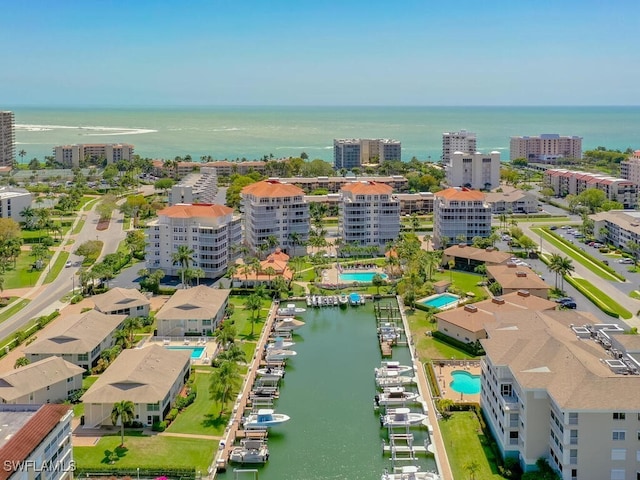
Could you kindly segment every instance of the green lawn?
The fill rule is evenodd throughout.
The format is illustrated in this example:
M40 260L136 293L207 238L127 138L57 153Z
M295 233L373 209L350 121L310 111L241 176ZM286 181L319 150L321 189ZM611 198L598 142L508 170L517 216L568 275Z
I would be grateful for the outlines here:
M48 272L45 278L44 283L46 284L51 282L57 278L57 277L63 269L67 260L69 256L69 253L65 251L60 251L57 259L53 267Z
M427 321L425 312L419 310L411 311L407 309L406 313L409 324L410 331L412 332L418 357L423 361L434 359L469 359L474 358L467 353L440 341L430 336L426 335L427 332L436 329L436 324Z
M209 440L173 437L167 436L125 436L125 447L120 448L120 433L102 437L94 447L74 447L73 452L77 469L104 468L109 466L109 456L112 452L116 452L118 458L112 466L119 467L146 468L177 467L186 468L195 467L198 471L206 472L211 463L218 444L217 440Z
M209 392L209 383L211 376L210 374L199 370L196 374L195 384L197 389L196 401L188 407L178 414L167 430L173 433L186 433L215 436L222 436L229 419L229 412L219 416L220 404L210 399ZM231 404L228 405L227 411L231 411ZM207 370L211 371L211 367Z
M35 260L30 254L30 251L22 251L17 259L15 267L12 263L3 274L4 278L4 290L8 289L28 287L34 286L41 272L42 271L31 271L31 266Z
M453 271L446 270L442 273L436 272L433 278L434 283L441 280L453 280L453 287L457 288L465 292L471 292L475 294L475 298L485 298L488 296L484 288L478 285L478 283L483 281L483 276L479 274L459 271Z
M499 474L494 455L489 446L489 439L482 433L477 417L472 412L456 412L450 418L439 422L442 435L454 478L459 479L475 478L477 480L504 480ZM471 477L464 466L471 462L476 462L478 466L475 477Z
M534 228L533 231L544 238L548 242L557 248L577 262L581 264L597 275L607 280L616 281L625 280L617 277L609 272L604 264L598 260L593 260L585 255L582 251L579 246L563 241L552 234L540 228Z
M254 333L252 338L251 333L251 318L252 312L246 309L244 305L247 297L245 296L231 296L228 301L235 306L235 309L231 319L235 324L240 338L247 339L256 339L258 338L265 321L269 308L271 304L271 300L265 299L263 301L263 307L259 313L254 325Z
M29 299L23 299L14 305L10 307L5 307L2 309L0 309L0 323L4 321L28 305L30 301ZM19 297L11 297L9 303L14 301Z
M531 217L523 216L521 217L516 217L516 221L524 223L533 222L564 222L569 220L569 217L563 216L538 217Z
M598 307L601 304L607 309L618 314L622 319L628 319L632 317L632 313L627 310L613 299L604 293L586 279L578 278L572 278L571 280L579 285L583 288L597 301L594 302Z
M83 218L79 220L76 226L71 233L74 234L76 234L80 232L84 226L85 220L84 218Z

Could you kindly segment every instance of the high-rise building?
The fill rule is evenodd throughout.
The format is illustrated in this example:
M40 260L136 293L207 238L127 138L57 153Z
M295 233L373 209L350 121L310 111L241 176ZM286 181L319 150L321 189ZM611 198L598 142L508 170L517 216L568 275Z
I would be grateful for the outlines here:
M576 136L561 136L557 134L543 134L538 136L512 136L510 142L510 161L519 158L524 158L530 162L543 163L556 163L558 158L569 159L580 159L582 156L582 137Z
M471 243L472 238L478 236L486 239L491 233L491 206L487 204L485 194L477 190L456 187L447 189L436 193L434 203L434 233L433 238L436 248L446 247L455 243Z
M310 228L309 204L304 200L304 191L297 186L270 179L245 186L241 193L244 218L244 228L245 242L254 252L264 248L280 247L284 252L290 255L295 255L298 251L297 247L307 242ZM275 244L270 245L273 240Z
M458 132L447 132L443 133L442 162L447 163L451 160L451 155L455 152L462 152L472 154L477 151L477 141L476 134L465 130L461 130Z
M467 153L456 151L450 155L449 163L446 166L447 183L452 187L464 187L479 190L481 189L488 190L499 187L500 181L500 152L494 151L487 155L479 152Z
M625 160L620 163L620 171L621 177L632 182L637 185L640 185L640 150L636 150L632 155Z
M202 166L199 173L192 173L188 175L175 185L173 185L169 193L169 205L181 204L188 204L215 203L218 190L216 169L212 167L206 167Z
M53 151L56 162L70 168L80 166L80 162L86 159L96 160L105 159L108 164L115 163L121 160L131 160L134 154L134 145L128 144L79 144L75 145L56 146Z
M0 166L12 166L15 161L15 124L14 113L10 111L0 111Z
M401 160L401 142L391 139L334 139L334 167L336 170L357 168L364 164L379 163L383 163L387 161Z
M392 194L392 186L373 182L353 182L343 186L340 192L340 203L339 226L340 234L345 244L356 244L362 246L376 246L383 248L387 244L396 240L400 231L400 202Z

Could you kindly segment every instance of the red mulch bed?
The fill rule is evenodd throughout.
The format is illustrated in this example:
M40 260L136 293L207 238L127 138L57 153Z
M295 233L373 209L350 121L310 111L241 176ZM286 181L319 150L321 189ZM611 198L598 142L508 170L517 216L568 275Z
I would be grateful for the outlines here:
M109 226L110 221L108 220L104 220L106 221L99 221L97 225L97 230L100 231L107 230Z

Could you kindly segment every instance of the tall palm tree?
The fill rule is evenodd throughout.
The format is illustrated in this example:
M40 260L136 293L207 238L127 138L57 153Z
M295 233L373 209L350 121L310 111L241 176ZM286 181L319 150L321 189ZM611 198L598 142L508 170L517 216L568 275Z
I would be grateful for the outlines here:
M119 446L124 446L124 427L125 423L129 423L133 421L135 417L135 406L133 402L128 400L123 400L114 404L111 414L111 420L114 426L116 426L119 419L121 426L121 445Z
M301 237L300 233L296 232L292 232L288 234L288 236L289 240L293 247L293 256L295 256L296 252L296 247L301 244Z
M21 163L23 163L23 160L27 153L24 149L21 149L18 153L18 154L21 158Z
M239 372L239 367L235 362L226 360L222 362L210 375L210 382L209 389L211 397L215 400L219 402L221 406L219 414L221 416L224 411L225 404L228 398L232 398L239 389L241 384L242 378Z
M179 245L177 251L172 254L172 260L174 265L180 264L182 268L182 280L183 288L187 288L185 286L184 269L189 267L192 262L193 264L193 258L194 250L187 245Z
M24 219L25 223L25 228L29 230L33 228L34 224L34 219L36 214L34 209L32 207L28 206L18 213Z
M562 259L561 255L555 253L550 256L548 266L548 270L554 273L555 273L555 289L557 290L558 286L557 284L558 280L559 268L559 264L561 263Z
M244 304L246 309L251 311L252 315L251 316L251 335L253 336L254 332L254 328L255 322L257 316L257 312L259 312L262 307L262 300L260 296L254 293L248 296Z
M573 271L575 268L571 259L567 257L562 257L562 258L558 265L558 272L562 278L562 289L564 292L564 276Z

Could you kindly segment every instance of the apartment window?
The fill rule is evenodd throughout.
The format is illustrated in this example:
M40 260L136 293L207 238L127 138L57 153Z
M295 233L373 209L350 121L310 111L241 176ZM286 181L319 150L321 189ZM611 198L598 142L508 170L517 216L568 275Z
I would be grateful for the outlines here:
M626 418L626 414L623 412L613 412L613 420L625 420Z
M577 469L572 469L571 472L571 480L577 480L578 476L577 475Z
M570 452L570 463L571 465L575 465L577 464L577 460L578 450L576 449L571 449Z
M575 445L578 443L578 430L570 430L570 444Z
M501 384L501 395L509 397L512 396L512 385L510 384Z
M611 460L617 460L622 461L626 460L626 449L612 449L611 452Z
M611 480L625 480L626 476L626 470L624 469L612 469L611 472L611 477L610 475Z
M578 413L576 412L570 412L568 415L568 423L571 425L577 425L578 423Z
M158 411L160 410L160 406L159 403L155 403L153 404L147 404L147 411Z
M614 430L612 433L612 440L617 441L624 441L626 438L626 431L622 431Z

